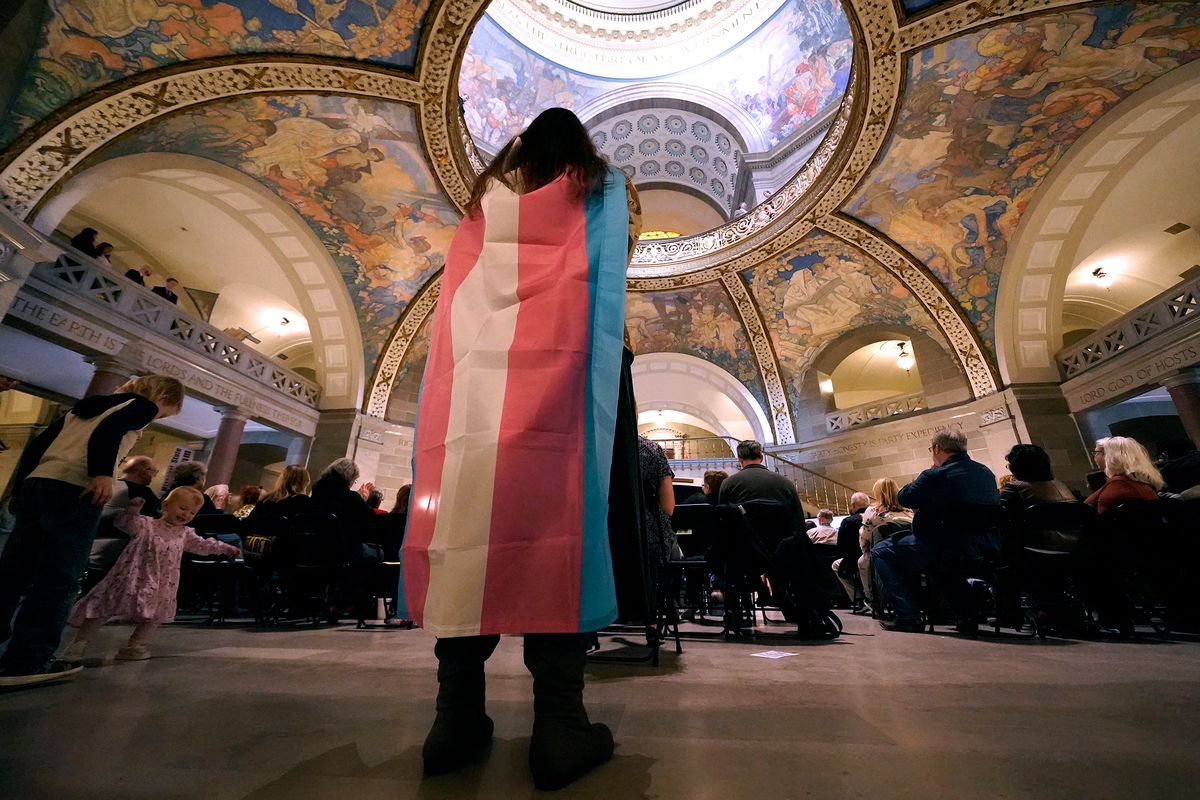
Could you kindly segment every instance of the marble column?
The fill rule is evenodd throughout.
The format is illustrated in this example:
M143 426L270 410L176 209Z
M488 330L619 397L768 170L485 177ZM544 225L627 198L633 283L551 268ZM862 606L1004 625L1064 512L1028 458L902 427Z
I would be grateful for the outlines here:
M1200 368L1191 368L1167 377L1160 382L1167 390L1175 406L1184 428L1194 445L1200 448Z
M119 387L131 378L134 371L117 359L106 356L93 356L85 358L86 362L94 366L94 373L85 391L84 396L112 394Z
M206 485L211 486L228 483L232 474L248 416L244 411L235 407L219 407L221 418L217 434L212 444L211 453L208 462Z

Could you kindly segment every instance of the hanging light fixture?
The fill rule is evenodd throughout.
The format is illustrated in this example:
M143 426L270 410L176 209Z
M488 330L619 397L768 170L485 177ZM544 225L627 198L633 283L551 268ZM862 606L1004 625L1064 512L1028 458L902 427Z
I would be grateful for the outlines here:
M898 368L903 369L908 373L915 364L914 356L906 350L908 343L903 341L898 344L899 352L897 359L897 364Z
M1093 279L1096 284L1103 288L1108 289L1113 282L1114 276L1102 267L1096 267L1091 274Z

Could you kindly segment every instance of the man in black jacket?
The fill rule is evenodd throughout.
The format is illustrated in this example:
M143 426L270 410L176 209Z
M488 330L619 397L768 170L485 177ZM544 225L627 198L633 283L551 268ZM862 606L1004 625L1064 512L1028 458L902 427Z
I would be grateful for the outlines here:
M783 476L768 469L763 463L763 449L761 443L753 440L746 440L738 443L736 452L741 469L722 483L719 492L719 503L735 505L751 501L767 501L787 506L791 509L796 521L803 520L803 510L794 484Z
M911 534L881 541L871 551L873 569L881 590L891 602L895 615L894 621L882 625L889 630L918 631L922 628L916 594L916 584L921 571L935 563L944 551L966 552L974 546L971 520L953 518L954 508L966 505L999 506L999 495L995 476L988 467L972 460L966 452L966 436L959 430L942 429L935 434L929 448L934 465L900 490L898 498L902 505L915 510Z
M143 265L137 268L132 268L126 271L125 277L141 286L145 286L145 279L153 273L148 265Z
M178 304L178 296L177 291L179 287L179 282L173 278L167 278L165 281L165 286L160 286L152 287L151 291L156 294L174 304Z
M60 679L80 671L81 665L53 658L92 545L101 509L113 495L114 473L120 459L137 439L138 432L153 420L179 413L183 398L183 385L175 378L153 375L132 379L111 395L87 396L27 444L16 471L14 492L18 498L15 526L0 558L0 643L10 642L0 661L0 686L20 686Z

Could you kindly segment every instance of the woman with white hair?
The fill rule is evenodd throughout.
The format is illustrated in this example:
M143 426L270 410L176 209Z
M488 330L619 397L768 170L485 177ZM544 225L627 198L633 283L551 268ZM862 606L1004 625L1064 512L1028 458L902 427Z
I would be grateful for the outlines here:
M1103 515L1123 503L1132 500L1152 500L1157 498L1157 492L1163 485L1162 476L1152 463L1147 451L1136 440L1126 437L1115 436L1103 440L1103 463L1107 482L1089 495L1085 502L1096 507L1099 514Z
M218 484L205 489L203 494L207 495L216 509L221 512L225 512L230 496L230 487L226 484Z

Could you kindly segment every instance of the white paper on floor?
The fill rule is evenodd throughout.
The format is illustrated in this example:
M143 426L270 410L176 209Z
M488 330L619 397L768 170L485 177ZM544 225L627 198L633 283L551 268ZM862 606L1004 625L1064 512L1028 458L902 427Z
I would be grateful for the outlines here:
M779 659L797 655L798 653L787 652L783 651L771 650L758 653L751 654L751 656L772 659Z

